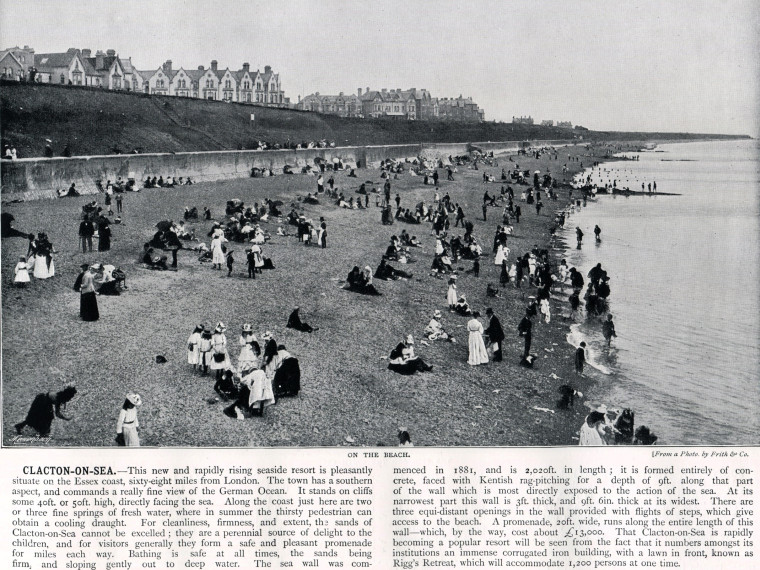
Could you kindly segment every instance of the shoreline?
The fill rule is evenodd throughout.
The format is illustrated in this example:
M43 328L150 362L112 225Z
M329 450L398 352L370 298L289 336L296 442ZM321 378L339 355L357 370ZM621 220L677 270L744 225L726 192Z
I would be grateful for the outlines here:
M552 323L534 323L533 350L540 358L534 370L518 366L523 343L515 330L530 292L508 284L498 299L485 298L486 282L499 282L489 245L502 208L490 208L488 223L478 214L483 190L498 193L501 181L483 185L482 172L495 174L519 164L522 170L560 171L568 154L573 158L561 182L569 183L582 164L603 161L609 145L560 147L558 160L498 156L499 167L462 168L454 183L441 182L441 191L464 203L485 251L480 279L460 273L462 291L478 311L492 305L505 330L504 363L468 367L465 320L444 311L444 323L458 338L459 344L419 343L418 354L435 366L435 371L405 378L387 370L387 354L400 338L410 333L419 341L434 308L444 310L446 281L428 277L432 251L429 224L381 226L379 209L343 210L327 204L299 207L314 219L325 216L330 234L328 250L305 248L289 238L274 239L265 247L273 256L278 270L253 283L243 279L226 280L182 253L178 273L149 272L135 264L136 250L152 233L155 220L177 218L183 206L211 204L217 214L227 198L242 197L249 203L266 196L291 201L313 190L314 176L284 176L205 183L188 187L145 191L125 198L124 224L115 227L112 252L81 254L76 249L75 217L89 196L9 205L19 229L48 232L59 251L56 279L34 282L26 291L7 289L3 298L5 432L9 435L35 392L51 390L51 365L66 379L94 376L87 405L77 406L81 420L59 425L51 445L108 446L114 394L128 388L140 392L146 404L143 445L253 447L345 445L349 436L359 445L393 445L398 424L408 427L416 446L497 446L578 445L574 438L587 412L582 402L593 398L595 379L575 377L572 352L566 343L570 322L561 319L562 301L552 298ZM231 423L221 412L208 380L184 364L184 340L198 320L226 322L229 328L228 341L234 344L241 322L254 322L255 331L272 330L301 361L304 383L301 396L277 403L263 420ZM375 265L391 234L398 234L403 228L423 238L417 264L402 267L416 275L407 282L378 282L384 296L370 299L335 287L354 263ZM101 322L90 324L78 322L78 297L69 289L81 261L107 260L126 269L130 290L120 297L101 299ZM555 211L569 204L567 187L561 187L558 201L546 201L544 214L526 209L509 242L511 260L537 245L547 248ZM393 184L407 206L432 198L434 186L420 187L422 179L405 175ZM294 335L283 327L293 302L301 306L304 319L321 329L312 335ZM568 383L586 395L569 411L555 410L559 386ZM21 242L4 238L3 272L10 274ZM59 359L28 359L30 346L46 346L53 342ZM108 364L86 348L97 339ZM360 170L359 177L379 181L379 169ZM45 320L47 327L20 330L22 323ZM341 172L337 184L347 189L354 183ZM157 352L170 361L158 367L151 360ZM191 416L201 419L204 430L182 420ZM198 234L204 236L210 224L198 224ZM310 274L297 271L305 262ZM454 264L464 271L469 262ZM274 235L277 223L266 226ZM242 244L231 244L240 253Z

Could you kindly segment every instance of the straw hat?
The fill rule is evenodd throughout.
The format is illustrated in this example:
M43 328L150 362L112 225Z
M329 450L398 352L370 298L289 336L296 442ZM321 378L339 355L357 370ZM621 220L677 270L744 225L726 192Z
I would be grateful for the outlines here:
M226 330L226 327L223 322L219 322L216 327L215 330L215 332L222 332Z
M143 403L139 394L129 393L131 394L127 394L126 399L128 401L135 406L139 406Z
M243 324L242 329L243 332L252 332L252 327L251 325L246 323L247 324Z
M407 344L414 344L414 339L412 335L411 334L407 336L406 341Z
M435 310L434 314L434 318L437 318L435 319L441 318L441 311L439 310Z

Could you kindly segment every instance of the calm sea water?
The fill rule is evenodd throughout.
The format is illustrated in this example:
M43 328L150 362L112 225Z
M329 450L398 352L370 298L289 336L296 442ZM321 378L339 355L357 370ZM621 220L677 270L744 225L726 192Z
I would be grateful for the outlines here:
M592 171L596 183L617 181L617 186L640 190L642 182L656 181L658 191L682 194L678 196L599 197L567 221L565 234L568 244L575 244L575 226L580 226L585 233L583 249L568 249L567 262L585 273L599 261L611 277L610 311L614 316L618 336L610 350L604 346L600 322L581 319L568 339L575 345L585 338L597 368L599 399L609 406L633 408L637 425L646 425L660 437L658 443L676 445L760 444L760 277L757 272L760 265L760 146L757 140L660 145L655 152L641 152L639 161L606 163ZM601 227L602 244L594 244L593 225Z

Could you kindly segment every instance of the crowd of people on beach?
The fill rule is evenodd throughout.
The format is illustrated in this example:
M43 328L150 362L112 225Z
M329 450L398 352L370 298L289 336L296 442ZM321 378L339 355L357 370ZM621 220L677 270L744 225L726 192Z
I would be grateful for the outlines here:
M380 223L390 226L397 222L418 225L429 224L429 237L419 230L420 239L405 229L391 236L375 270L363 263L353 266L341 288L370 297L381 297L386 284L428 277L447 281L440 305L425 309L430 321L420 323L423 347L436 340L458 345L453 328L443 321L443 310L447 309L467 332L467 364L476 367L499 363L510 356L504 346L506 335L496 305L508 286L520 289L525 301L513 316L521 319L513 333L523 340L523 349L514 358L521 367L534 368L539 360L532 343L536 327L552 322L552 307L559 307L564 318L575 320L580 313L580 300L585 286L585 314L602 320L602 335L608 347L617 335L607 302L611 293L608 274L599 264L587 273L588 286L578 269L568 266L564 259L557 265L549 250L538 246L518 252L512 244L522 214L521 204L535 206L536 216L542 216L542 196L557 201L562 184L551 175L516 167L493 174L485 169L498 166L493 155L476 153L472 156L433 160L419 158L404 161L388 160L380 163L381 183L365 180L348 200L329 173L346 169L342 162L319 162L304 174L316 177L316 189L292 201L288 215L282 202L267 200L247 207L241 200L228 200L223 219L215 220L208 205L200 215L196 207L186 207L181 222L160 221L151 240L145 243L138 259L145 269L166 271L178 268L177 251L193 250L200 262L233 276L235 258L231 243L245 244L245 275L252 280L265 269L274 269L274 263L263 251L273 236L294 238L301 244L327 249L327 223L324 216L307 217L302 208L333 204L344 210L370 208L370 195L375 194L374 206L380 209ZM223 321L213 326L198 324L187 339L187 363L204 376L213 371L215 394L229 403L223 413L238 420L261 415L280 398L299 395L300 387L300 362L268 331L256 336L250 324L244 324L237 342L237 358L234 364ZM79 226L79 244L83 253L92 253L94 236L98 238L98 252L110 251L113 224L111 204L116 201L117 215L123 212L121 195L136 185L118 180L105 186L103 207L94 201L84 205ZM465 212L465 205L452 198L454 187L444 193L441 185L451 183L462 166L482 171L483 184L502 183L500 191L484 192L482 202L483 222L493 208L499 212L493 238L476 235L475 225ZM80 295L80 316L83 321L99 320L97 295L117 295L127 290L125 272L105 262L83 264L74 288ZM616 443L653 443L657 438L640 428L628 438L621 419L624 415L633 425L633 414L603 414L601 421L594 411L586 419L578 437L582 446ZM44 233L29 236L29 251L16 264L14 281L21 287L30 282L30 273L41 280L55 275L54 250ZM435 366L416 353L415 333L405 334L388 355L388 369L402 375L430 372ZM142 404L139 395L129 394L121 409L117 431L120 445L138 445L136 408ZM401 194L392 192L394 181L402 174L421 178L422 186L431 186L431 200L403 208ZM487 299L495 306L473 307L460 287L460 278L467 276L465 289L475 287L482 271ZM429 245L434 254L429 271L407 271L408 266L417 262L415 250ZM192 184L190 178L146 178L143 189ZM581 202L557 210L551 230L552 240ZM288 318L287 327L307 334L319 329L303 322L297 307ZM192 224L212 221L209 245L198 243ZM575 350L575 369L579 377L583 376L587 349L583 341ZM549 152L557 161L558 153L549 149L537 149L537 158ZM583 231L576 227L577 247L582 245ZM517 200L512 185L524 187ZM464 260L472 263L467 270L456 266ZM264 228L272 222L278 226L271 234ZM447 179L442 181L438 169L446 169ZM594 236L600 242L601 229L596 225ZM567 294L567 304L557 302ZM56 397L47 397L55 408ZM355 177L354 169L344 180ZM483 262L493 254L493 263ZM67 195L75 195L74 184Z
M203 375L214 372L215 382L213 389L221 399L233 402L223 410L226 416L241 420L255 416L262 417L266 408L276 403L277 398L299 395L301 378L299 361L283 345L277 342L270 331L263 332L260 341L250 324L244 324L237 342L239 349L236 365L232 362L230 345L227 340L226 327L222 321L213 328L203 324L197 325L187 340L187 362ZM298 306L289 316L287 327L303 332L312 332L319 329L301 321Z

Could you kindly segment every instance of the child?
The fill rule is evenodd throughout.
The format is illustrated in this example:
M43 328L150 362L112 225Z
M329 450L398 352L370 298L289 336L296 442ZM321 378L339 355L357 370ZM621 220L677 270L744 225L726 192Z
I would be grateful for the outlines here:
M616 337L615 327L613 321L613 316L610 314L608 314L607 319L602 326L603 335L607 342L608 346L610 346L612 337Z
M580 305L580 301L578 293L574 291L572 295L569 298L571 309L570 318L575 318L578 309Z
M453 312L458 298L457 292L456 281L455 277L450 277L448 284L447 301L449 305L450 311Z
M231 277L233 269L234 260L233 256L233 252L234 251L230 250L226 253L226 263L228 270L228 277Z
M250 247L249 249L248 247L246 256L247 262L248 273L248 277L255 279L255 255Z
M210 365L212 357L212 336L210 328L205 327L200 337L199 344L199 361L198 363L204 375L208 374L209 365Z
M28 272L29 268L26 262L26 258L22 255L14 269L14 282L17 286L22 288L26 287L26 284L30 282L30 278Z
M583 374L584 365L586 360L585 350L586 344L585 342L581 342L575 353L575 369L576 373L582 376Z
M200 324L195 327L193 332L188 339L187 352L188 363L193 365L195 371L200 363L200 346L201 334L204 329L204 325Z

